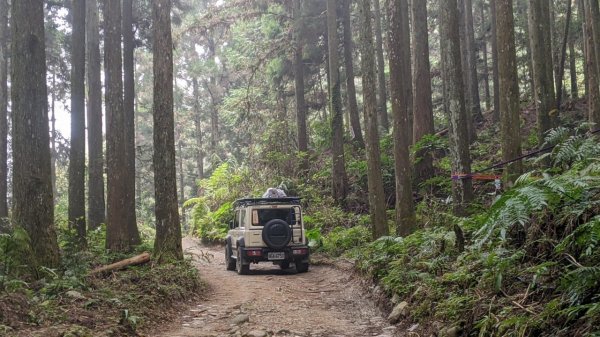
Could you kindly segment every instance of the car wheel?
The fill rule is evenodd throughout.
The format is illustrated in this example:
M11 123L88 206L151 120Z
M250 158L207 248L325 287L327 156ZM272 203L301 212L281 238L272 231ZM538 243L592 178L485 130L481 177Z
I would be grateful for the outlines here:
M296 271L299 273L304 273L308 271L309 267L309 263L307 262L303 262L297 261L299 262L295 262Z
M290 267L290 262L288 261L282 261L280 265L280 267L282 270L289 269Z
M241 252L241 250L238 246L237 252L236 265L236 270L239 275L245 275L249 273L250 266L248 265L243 264L243 260Z
M230 271L236 270L236 260L233 259L232 256L233 255L230 243L227 243L225 247L225 258L226 268L229 272Z

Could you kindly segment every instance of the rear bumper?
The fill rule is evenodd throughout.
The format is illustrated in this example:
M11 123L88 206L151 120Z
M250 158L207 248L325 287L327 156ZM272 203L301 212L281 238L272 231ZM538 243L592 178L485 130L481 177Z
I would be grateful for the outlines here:
M283 249L275 249L258 247L254 248L242 248L242 253L243 259L247 262L255 263L268 261L277 263L282 261L293 262L297 261L300 262L308 262L310 251L309 247L305 245L297 246L287 247ZM269 259L269 253L284 253L284 259Z

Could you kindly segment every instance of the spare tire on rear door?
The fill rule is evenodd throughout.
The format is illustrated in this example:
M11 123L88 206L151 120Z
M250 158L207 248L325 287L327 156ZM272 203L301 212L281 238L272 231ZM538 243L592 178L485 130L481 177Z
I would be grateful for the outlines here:
M262 235L263 240L267 246L273 249L281 249L287 246L291 239L292 235L292 230L287 222L280 219L272 219L265 224L263 228Z

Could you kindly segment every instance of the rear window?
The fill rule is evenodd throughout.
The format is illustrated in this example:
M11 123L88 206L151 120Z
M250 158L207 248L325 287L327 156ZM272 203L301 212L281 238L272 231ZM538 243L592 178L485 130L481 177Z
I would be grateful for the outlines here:
M257 209L253 210L252 223L255 226L264 226L268 222L274 219L277 219L285 221L290 224L294 225L297 221L296 210L295 208L280 208L278 209Z

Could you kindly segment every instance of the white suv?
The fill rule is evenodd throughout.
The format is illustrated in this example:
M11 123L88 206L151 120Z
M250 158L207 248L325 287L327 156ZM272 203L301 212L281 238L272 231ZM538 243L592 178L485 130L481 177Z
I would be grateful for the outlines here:
M302 273L307 271L309 267L309 250L303 224L300 198L288 197L284 198L258 198L240 199L234 202L234 219L230 225L230 229L226 238L225 257L227 270L235 270L240 274L248 274L251 263L267 261L286 269L293 263L297 272Z

